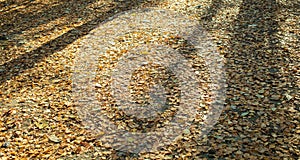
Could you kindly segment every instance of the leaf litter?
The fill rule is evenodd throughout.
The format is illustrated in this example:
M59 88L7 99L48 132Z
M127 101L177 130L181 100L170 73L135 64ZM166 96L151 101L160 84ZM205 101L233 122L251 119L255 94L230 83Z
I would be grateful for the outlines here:
M253 1L247 2L240 0L215 1L177 0L156 1L152 0L142 1L112 1L108 0L94 1L37 1L1 1L0 63L0 159L176 159L297 159L300 155L300 129L299 125L300 87L300 69L299 30L300 14L298 1ZM163 148L158 152L137 155L129 153L120 152L104 146L97 139L102 133L95 135L83 125L72 102L71 79L73 60L77 53L81 38L100 22L116 13L138 7L147 7L152 6L173 10L197 17L201 25L212 35L220 53L226 58L226 70L228 87L225 108L218 122L210 133L197 140L197 128L183 129L183 134L181 138L172 144ZM98 88L104 87L99 83Z

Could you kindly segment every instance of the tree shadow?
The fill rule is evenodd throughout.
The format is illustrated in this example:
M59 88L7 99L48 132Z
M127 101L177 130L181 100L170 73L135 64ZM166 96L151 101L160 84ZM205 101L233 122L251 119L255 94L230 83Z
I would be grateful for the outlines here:
M200 18L204 21L206 21L211 22L213 17L215 17L219 9L220 10L224 4L222 0L213 0L211 4L213 4L204 12L208 14L206 14L202 17Z
M227 104L219 123L211 134L219 134L220 126L223 131L223 141L217 144L223 147L200 156L214 158L216 154L236 158L243 156L229 150L235 148L243 153L251 153L251 155L261 157L277 157L284 153L291 157L297 158L296 150L288 147L295 138L296 123L290 123L297 119L293 112L299 110L299 102L296 98L297 96L299 100L299 92L300 88L296 85L297 81L296 76L292 76L296 73L291 69L290 65L299 66L299 60L291 57L292 53L282 46L279 29L281 24L278 24L286 19L278 17L281 10L285 7L273 0L264 0L260 1L252 0L244 0L240 6L240 10L234 22L230 25L228 45L224 46L225 50L227 81L228 86L226 102ZM209 9L211 12L207 18L202 20L210 21L219 8ZM298 5L294 4L289 6L290 8L289 13L296 13ZM264 145L266 137L269 145ZM236 123L227 124L228 120ZM212 6L219 6L219 4L212 4ZM275 148L269 146L276 144ZM245 126L239 129L238 126ZM286 136L287 131L290 135ZM203 26L209 30L209 27Z
M42 4L39 2L34 3L33 4L34 0L26 0L26 1L24 0L20 2L21 1L17 1L7 0L8 1L4 1L0 2L0 7L4 9L0 10L3 12L3 16L7 16L9 14L17 16L21 15L16 13L20 12L19 11L19 7L22 6L23 8L32 7L32 6L38 4Z
M236 148L241 151L246 153L250 153L256 156L278 156L282 151L276 149L280 148L291 157L297 157L297 152L291 148L285 147L290 145L292 139L296 139L298 134L293 129L297 127L294 122L294 118L291 113L287 108L292 108L299 111L299 101L296 102L295 97L299 96L299 88L296 84L297 79L292 75L296 72L289 70L289 64L295 64L300 61L290 58L291 53L280 45L278 34L279 22L276 20L278 12L283 6L278 5L275 0L264 0L260 1L252 0L244 0L241 6L239 14L236 19L231 25L229 43L225 48L226 50L225 57L227 61L226 67L228 88L227 93L227 108L222 116L227 115L228 119L221 119L219 124L223 125L223 129L217 125L212 134L222 130L224 136L220 150L211 151L205 156L214 157L216 153L234 158L238 157L237 152L228 153L229 148ZM116 0L117 5L113 7L103 15L89 21L44 44L38 48L22 55L17 58L0 65L0 85L12 78L33 67L37 63L56 52L61 50L81 37L86 35L101 23L117 13L131 9L145 2L142 0L137 2L132 0L124 1L120 2ZM89 4L95 2L95 0L88 0L84 5L76 2L78 1L63 2L57 6L49 6L41 8L40 12L23 14L14 11L10 11L10 15L18 17L17 21L9 20L10 23L5 24L1 26L1 31L10 34L19 34L23 31L30 29L26 26L35 27L44 24L64 16L85 17L75 9L80 4L83 8ZM222 1L216 0L212 6L217 6L219 7L209 9L210 14L205 20L210 21L216 15ZM288 6L294 14L299 14L299 4L298 3ZM60 13L52 16L49 19L45 16L53 13ZM270 144L276 144L277 148L269 148ZM288 100L286 94L291 95L294 99ZM231 125L224 122L229 120L233 122ZM32 2L27 0L25 5L29 5ZM0 3L1 7L5 5L6 1ZM239 129L237 127L242 125L247 127ZM65 8L69 8L69 13L65 12ZM265 137L269 143L265 146ZM246 112L247 116L240 116ZM284 133L289 133L288 137Z
M18 6L22 6L26 9L26 7L29 7L35 5L40 5L40 7L35 8L35 10L24 10L27 12L21 12L17 9L10 11L9 10L0 17L5 20L5 24L0 27L2 31L12 35L21 33L23 31L37 27L43 24L46 24L58 18L66 16L70 17L74 16L76 17L80 17L80 13L78 13L78 8L85 8L86 6L91 4L95 2L97 0L90 0L78 2L74 0L70 1L64 1L55 3L45 4L41 3L30 0L22 3L13 4Z
M136 1L130 0L128 1L116 1L116 5L110 8L109 10L93 19L79 26L72 29L58 37L54 39L49 41L36 49L29 52L21 55L14 59L7 61L0 65L0 85L1 85L8 80L22 73L23 71L34 67L35 64L39 62L46 57L50 56L54 53L63 49L68 45L72 43L81 37L86 35L92 30L97 27L100 23L106 20L110 17L124 11L132 9L144 3L144 0ZM77 10L78 7L83 9L87 6L95 2L95 0L89 0L85 1L80 1L80 3L77 1L65 1L58 5L50 6L44 8L40 8L39 12L33 13L27 13L21 14L17 12L11 12L9 16L13 17L17 16L16 20L10 22L12 23L5 24L1 26L1 29L7 36L12 35L21 34L22 32L40 25L48 23L51 21L59 18L65 16L75 18L73 17L84 18L89 15L81 15L84 14ZM5 18L5 14L0 17ZM64 12L67 8L68 13ZM25 4L27 5L31 2L31 1Z

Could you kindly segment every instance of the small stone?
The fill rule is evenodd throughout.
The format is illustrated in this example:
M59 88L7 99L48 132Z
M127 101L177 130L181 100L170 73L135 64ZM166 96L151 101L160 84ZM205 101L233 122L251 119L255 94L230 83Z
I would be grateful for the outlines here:
M126 140L131 143L135 141L134 140L132 137L130 137Z
M252 25L248 25L248 27L256 27L258 25L256 24L250 24Z
M183 133L187 135L190 134L190 130L189 129L185 129L184 128Z
M240 99L238 96L236 96L232 98L234 99L232 100L236 101Z
M263 94L265 91L266 90L262 89L258 91L259 94Z
M259 94L255 95L259 98L264 98L264 96Z
M102 87L101 84L97 83L95 85L96 88L101 88Z
M8 40L8 37L4 36L0 36L0 40Z
M57 143L61 142L61 140L57 137L54 135L52 135L48 137L50 141Z
M231 109L234 109L235 111L236 107L235 105L231 105L231 107L230 105Z
M150 20L147 20L145 19L141 21L144 23L150 23Z
M278 136L274 133L271 133L272 137L276 137L275 138Z
M241 115L242 117L245 116L249 114L249 112L243 112Z
M281 95L273 95L269 98L272 100L273 100L277 101L281 99Z
M114 46L115 44L115 42L111 41L109 43Z
M274 68L270 68L269 71L270 73L274 73L278 72L278 69Z
M10 142L6 142L2 144L3 149L4 148L8 148L10 146Z
M286 93L285 96L288 101L292 99L293 97L290 95Z

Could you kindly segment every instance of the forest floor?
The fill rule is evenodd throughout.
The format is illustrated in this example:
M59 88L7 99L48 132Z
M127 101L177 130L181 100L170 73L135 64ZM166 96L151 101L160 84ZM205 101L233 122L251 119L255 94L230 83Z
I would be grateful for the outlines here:
M300 155L300 36L300 1L268 0L252 0L248 1L238 0L161 0L84 0L80 1L70 0L0 0L0 132L0 159L156 159L298 159ZM135 154L120 151L105 145L98 138L102 133L97 134L84 125L85 121L79 114L73 99L72 80L72 74L74 70L74 59L79 53L81 43L89 33L117 14L134 9L148 8L149 7L170 10L189 16L198 20L202 28L211 35L212 39L224 61L224 70L226 74L226 95L223 110L217 122L209 133L199 138L195 129L183 129L182 137L156 151Z

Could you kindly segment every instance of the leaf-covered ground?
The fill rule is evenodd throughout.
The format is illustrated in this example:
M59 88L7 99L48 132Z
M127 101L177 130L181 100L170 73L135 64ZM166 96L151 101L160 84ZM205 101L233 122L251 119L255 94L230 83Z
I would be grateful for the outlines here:
M84 0L80 1L36 0L0 0L0 133L0 159L7 159L181 159L296 159L300 157L300 93L300 5L300 1L268 0L198 0L165 0L161 1L151 0ZM211 34L221 55L225 57L225 67L227 78L226 104L218 122L209 134L200 139L195 139L191 136L187 135L157 152L151 153L136 154L124 153L105 146L98 140L96 135L86 128L78 114L72 99L72 70L75 56L78 52L80 41L91 31L116 14L136 8L145 8L152 7L174 10L197 18L202 27Z

